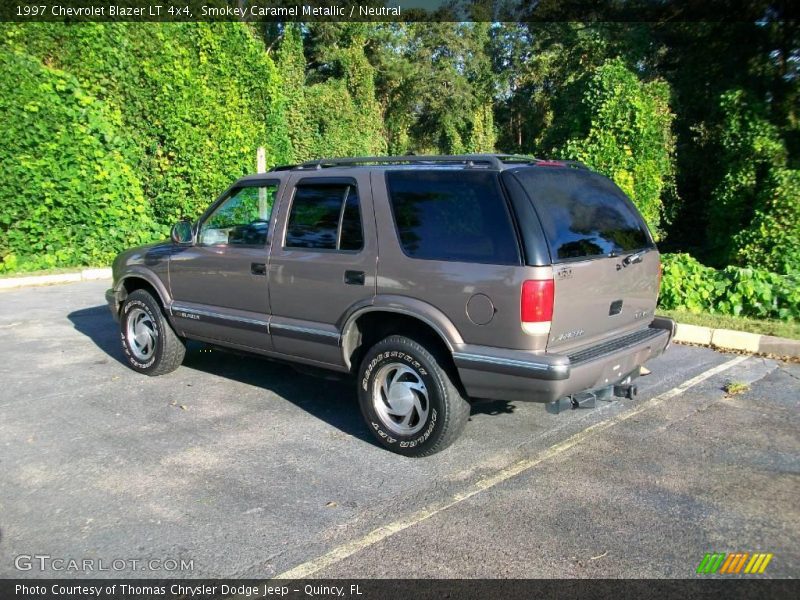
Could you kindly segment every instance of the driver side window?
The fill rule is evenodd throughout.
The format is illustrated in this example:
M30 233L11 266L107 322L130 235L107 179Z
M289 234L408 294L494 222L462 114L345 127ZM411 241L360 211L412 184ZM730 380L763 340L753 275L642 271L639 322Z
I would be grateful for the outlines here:
M200 228L199 241L201 245L224 246L228 245L241 246L262 246L266 244L269 223L277 192L278 183L238 188L226 199L205 219Z

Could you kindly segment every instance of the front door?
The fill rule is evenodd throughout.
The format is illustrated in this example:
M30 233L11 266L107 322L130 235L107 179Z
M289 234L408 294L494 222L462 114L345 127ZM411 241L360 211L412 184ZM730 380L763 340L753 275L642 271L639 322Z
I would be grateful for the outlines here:
M286 194L287 201L282 201L278 221L283 227L276 227L270 258L270 293L272 316L270 329L275 350L285 354L299 356L321 363L343 365L340 343L341 318L353 305L372 302L376 290L377 242L368 173L357 173L350 177L329 177L300 173L293 176Z
M180 332L193 338L222 342L267 351L272 347L268 330L269 313L268 276L269 232L274 204L280 186L276 179L236 185L223 195L199 220L194 244L185 246L177 246L170 259L169 277L173 303L171 308L174 321Z

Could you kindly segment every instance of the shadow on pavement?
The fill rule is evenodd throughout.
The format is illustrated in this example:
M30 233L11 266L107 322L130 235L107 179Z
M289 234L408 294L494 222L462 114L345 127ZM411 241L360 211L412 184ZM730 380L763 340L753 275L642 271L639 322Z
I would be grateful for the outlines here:
M360 414L354 382L351 378L319 369L295 367L289 364L245 354L236 353L196 342L189 342L182 368L188 368L268 390L301 408L313 416L360 440L376 445ZM75 329L90 339L105 353L127 367L120 344L118 328L105 305L72 311L68 316Z
M472 402L471 407L470 416L474 416L478 414L483 414L491 416L494 416L506 414L511 414L515 411L516 406L508 401L502 400L479 399Z
M315 368L296 365L231 351L196 342L189 342L183 367L268 390L301 408L313 416L358 439L377 445L362 418L358 404L355 382L352 377ZM120 344L118 328L105 305L72 311L68 316L75 329L92 340L97 347L120 363L127 366ZM495 400L477 400L472 403L470 415L484 414L491 416L514 413L515 406L507 401Z
M120 342L119 329L106 305L102 305L89 308L80 309L66 315L76 330L92 340L98 348L121 364L126 364Z

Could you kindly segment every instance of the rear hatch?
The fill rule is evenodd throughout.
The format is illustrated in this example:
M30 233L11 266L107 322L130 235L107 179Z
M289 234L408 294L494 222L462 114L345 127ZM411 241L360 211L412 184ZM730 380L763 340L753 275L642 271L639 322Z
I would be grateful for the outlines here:
M548 351L563 353L647 327L653 318L658 294L660 259L647 226L635 207L622 191L610 180L589 170L567 167L532 166L507 170L503 177L513 177L523 190L538 217L553 266L554 276L554 304L550 332L547 347Z

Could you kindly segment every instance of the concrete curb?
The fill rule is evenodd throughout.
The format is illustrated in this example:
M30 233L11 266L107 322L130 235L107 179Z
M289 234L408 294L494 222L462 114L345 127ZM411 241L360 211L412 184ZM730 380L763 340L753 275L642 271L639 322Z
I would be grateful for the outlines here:
M723 350L732 350L789 357L800 358L800 340L777 337L725 329L715 329L707 327L678 323L675 342L701 345Z
M0 278L0 290L18 289L23 287L40 286L83 281L110 279L112 278L112 272L110 267L108 268L89 268L74 272L46 275Z

